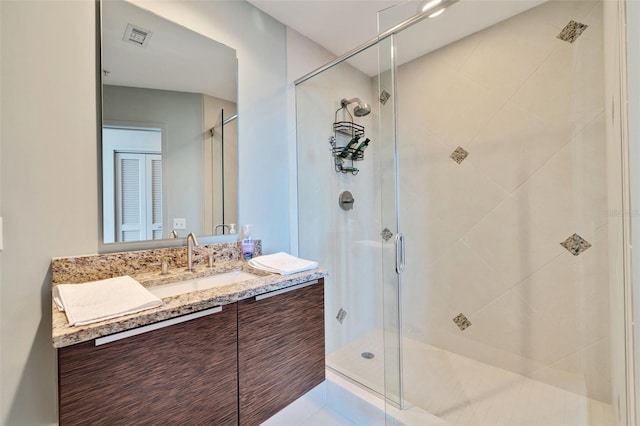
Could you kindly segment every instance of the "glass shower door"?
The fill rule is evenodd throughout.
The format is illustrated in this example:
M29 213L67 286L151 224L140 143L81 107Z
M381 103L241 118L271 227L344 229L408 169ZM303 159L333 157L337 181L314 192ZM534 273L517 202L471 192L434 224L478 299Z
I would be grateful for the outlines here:
M378 175L381 141L378 132L379 103L376 94L377 77L344 62L296 85L298 189L299 257L317 260L330 275L325 279L326 353L328 377L335 376L337 380L345 380L380 395L384 395L384 372L385 368L382 270L383 230L386 225L392 237L383 246L392 248L397 226L393 220L382 226L380 207L381 195ZM355 147L347 148L350 142L362 145L368 139L370 143L364 152L354 156ZM360 53L358 57L369 55L375 68L377 50L375 46ZM368 114L362 103L369 104L371 109Z
M377 95L380 106L379 115L379 143L377 169L380 190L381 240L382 247L381 254L383 297L383 333L385 361L384 368L385 394L387 424L393 424L393 416L389 415L390 410L403 408L402 390L401 315L400 303L401 275L405 263L404 244L404 237L399 231L398 217L397 176L397 155L395 121L395 80L394 43L393 36L378 42L378 67Z
M385 82L397 114L380 112L380 133L395 142L395 151L384 152L380 160L382 213L386 226L392 213L387 194L392 194L390 171L395 171L398 231L407 233L406 267L396 293L391 291L390 262L384 261L386 376L387 413L394 413L394 397L402 403L401 419L412 411L410 425L443 421L453 425L506 424L610 425L624 395L614 389L623 379L612 355L621 353L616 330L611 325L610 290L619 284L611 275L612 214L607 212L607 177L620 165L607 164L607 116L603 67L607 46L603 32L603 2L548 1L539 5L523 2L457 2L435 19L425 19L380 42L380 87ZM497 6L504 19L471 30L459 20L471 6ZM414 16L419 2L405 2L401 6ZM452 36L437 45L429 44L443 34ZM399 15L396 9L381 12L382 16ZM391 367L393 356L399 357L398 367ZM469 30L462 35L453 34L462 27ZM392 28L398 21L380 28ZM422 50L409 54L418 45Z

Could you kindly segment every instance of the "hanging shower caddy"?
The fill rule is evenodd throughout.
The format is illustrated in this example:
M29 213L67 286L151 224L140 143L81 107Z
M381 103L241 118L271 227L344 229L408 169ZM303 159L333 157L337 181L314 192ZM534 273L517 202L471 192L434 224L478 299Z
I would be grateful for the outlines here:
M367 138L363 149L360 139L364 137L365 133L364 126L354 123L352 115L347 108L348 103L344 98L341 102L341 107L336 111L334 116L333 131L334 135L329 138L332 153L334 160L335 172L350 173L355 175L359 172L358 168L354 166L354 162L364 160L364 149L369 142ZM343 110L343 116L348 115L349 121L338 121L338 113Z

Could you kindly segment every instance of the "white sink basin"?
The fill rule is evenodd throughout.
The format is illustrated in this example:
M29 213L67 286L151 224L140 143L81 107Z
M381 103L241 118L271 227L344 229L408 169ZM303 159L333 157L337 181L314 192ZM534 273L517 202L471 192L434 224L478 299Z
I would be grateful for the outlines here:
M173 283L154 286L147 288L151 293L160 298L172 297L173 296L212 288L224 286L257 278L260 276L242 271L233 271L201 278Z

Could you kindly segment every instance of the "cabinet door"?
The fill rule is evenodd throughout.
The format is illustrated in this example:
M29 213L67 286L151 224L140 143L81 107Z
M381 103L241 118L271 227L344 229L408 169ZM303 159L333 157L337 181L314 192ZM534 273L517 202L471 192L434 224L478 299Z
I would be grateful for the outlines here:
M157 330L98 346L92 341L59 349L59 424L126 425L194 424L237 425L237 305L224 305L221 312L173 325Z
M245 426L258 425L266 420L317 385L324 381L325 375L324 304L324 283L321 279L319 283L311 285L261 300L249 299L238 302L239 376L240 408L240 425Z

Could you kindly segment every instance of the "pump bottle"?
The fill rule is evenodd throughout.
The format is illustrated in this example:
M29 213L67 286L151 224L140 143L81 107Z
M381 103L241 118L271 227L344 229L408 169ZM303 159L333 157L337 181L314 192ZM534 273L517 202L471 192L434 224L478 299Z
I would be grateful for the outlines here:
M241 244L242 255L242 259L246 261L252 259L254 255L255 246L254 242L250 233L250 227L253 225L244 225L243 230Z

